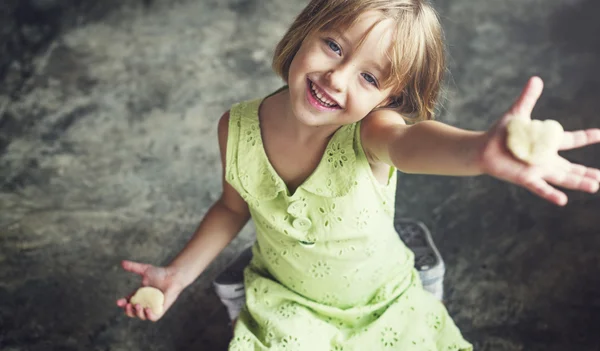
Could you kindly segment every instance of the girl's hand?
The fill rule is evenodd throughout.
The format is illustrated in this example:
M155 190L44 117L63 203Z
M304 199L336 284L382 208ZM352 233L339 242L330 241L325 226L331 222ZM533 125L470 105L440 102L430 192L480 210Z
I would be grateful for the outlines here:
M135 291L128 296L117 301L117 305L122 308L128 316L133 318L137 317L144 320L156 321L161 318L175 301L180 293L184 289L178 278L179 274L174 268L164 267L156 267L148 264L144 264L130 261L123 261L122 266L125 270L142 276L142 286L152 286L162 291L165 297L163 312L159 315L154 314L149 307L145 309L138 305L134 306L129 301Z
M506 127L511 118L523 118L530 119L532 111L543 90L543 81L538 77L533 77L528 82L521 95L510 110L485 134L485 139L480 158L480 162L483 172L495 177L524 187L543 198L562 207L567 203L567 196L549 184L569 189L594 193L599 189L600 170L572 163L560 156L557 151L578 148L600 142L600 129L591 129L569 132L565 131L562 144L545 163L533 166L525 163L514 157L507 148L506 143L507 134Z

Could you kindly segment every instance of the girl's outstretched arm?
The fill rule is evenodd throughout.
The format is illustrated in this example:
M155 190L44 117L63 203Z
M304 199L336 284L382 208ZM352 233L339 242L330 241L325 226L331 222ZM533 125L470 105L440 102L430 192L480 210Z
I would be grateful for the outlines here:
M559 155L558 151L577 148L600 142L600 129L590 129L564 133L563 144L544 163L533 166L519 161L506 148L506 126L512 118L530 118L531 113L543 89L543 82L537 77L533 77L511 109L487 132L476 132L464 130L433 121L422 122L408 127L395 112L383 110L373 112L363 120L361 133L364 148L371 162L382 162L394 166L403 172L410 173L467 176L486 174L524 187L536 194L558 205L565 205L568 199L564 193L554 188L551 184L565 188L595 193L599 188L600 170L571 163Z
M167 267L157 267L147 264L128 261L122 261L123 269L142 277L142 286L151 286L157 288L163 292L165 298L163 312L159 315L154 314L149 308L144 309L141 305L133 306L130 301L131 295L118 300L117 305L122 308L129 317L137 317L143 320L156 321L161 318L173 304L183 289L192 283L239 232L246 223L250 217L248 206L237 192L225 180L226 149L228 132L229 115L228 111L220 119L218 129L219 143L223 168L223 194L211 207L203 219L192 237L183 249Z
M219 121L218 128L218 135L222 166L222 177L223 191L221 196L209 210L192 237L185 247L169 265L169 267L174 267L181 273L183 286L191 284L240 231L250 218L250 213L247 204L238 193L225 179L226 169L226 153L229 119L229 112L226 112Z
M404 173L470 176L483 174L483 170L479 161L479 154L486 141L485 133L468 131L435 121L424 121L411 126L406 125L402 118L393 110L377 110L366 117L361 126L363 146L369 158L376 162L379 161L394 166Z

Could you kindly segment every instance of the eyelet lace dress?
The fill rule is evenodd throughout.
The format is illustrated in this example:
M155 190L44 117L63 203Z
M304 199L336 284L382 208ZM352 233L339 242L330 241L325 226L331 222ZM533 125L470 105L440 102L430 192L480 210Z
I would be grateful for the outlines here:
M238 319L229 351L279 350L286 351L345 351L388 350L445 351L472 350L471 344L465 341L441 302L423 290L413 263L414 255L401 241L393 226L396 173L391 167L387 186L383 185L374 178L360 142L360 122L341 127L333 135L316 170L291 194L268 160L261 137L258 112L262 99L238 103L231 108L226 156L226 179L248 203L255 226L257 239L252 248L253 259L244 271L246 303Z

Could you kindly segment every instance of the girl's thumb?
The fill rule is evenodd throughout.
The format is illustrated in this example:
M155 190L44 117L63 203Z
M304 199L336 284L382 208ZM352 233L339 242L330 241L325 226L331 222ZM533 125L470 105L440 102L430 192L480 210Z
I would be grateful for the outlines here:
M147 269L150 265L148 264L144 264L131 261L124 260L123 262L122 260L122 266L125 270L136 274L143 275Z
M537 101L541 95L543 88L543 82L540 77L533 76L535 77L530 78L528 82L517 100L512 107L510 111L512 116L518 116L522 118L530 118L532 112L534 108Z

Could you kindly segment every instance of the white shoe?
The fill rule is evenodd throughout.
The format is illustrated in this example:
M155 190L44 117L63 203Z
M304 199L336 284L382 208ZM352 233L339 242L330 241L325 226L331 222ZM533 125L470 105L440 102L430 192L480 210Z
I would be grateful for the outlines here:
M409 249L413 251L415 255L415 267L418 272L423 285L423 288L431 293L440 300L443 300L444 293L443 288L443 283L445 272L445 266L442 258L427 227L421 222L411 219L397 219L395 222L395 227L401 239Z
M243 272L245 267L248 265L252 258L252 246L246 248L217 276L213 282L213 285L217 294L222 302L226 307L230 318L232 321L237 318L245 302L245 296Z

